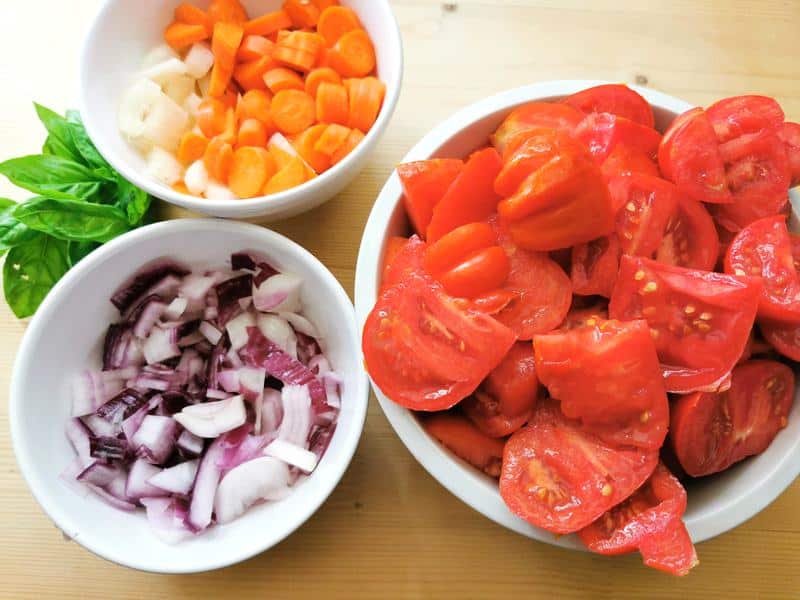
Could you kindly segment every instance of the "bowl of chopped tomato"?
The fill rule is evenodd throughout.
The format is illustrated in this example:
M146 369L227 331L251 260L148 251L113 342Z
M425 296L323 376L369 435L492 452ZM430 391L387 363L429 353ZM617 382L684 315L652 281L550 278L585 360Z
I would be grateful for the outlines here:
M364 168L390 120L399 96L403 67L402 43L394 15L387 0L241 0L106 1L92 24L82 52L80 83L81 110L88 133L102 155L128 180L157 197L183 208L218 217L281 219L315 208L340 192Z
M800 419L794 406L796 361L800 358L800 237L789 231L791 187L800 183L800 126L787 121L777 101L763 96L737 96L701 109L657 91L595 81L553 81L507 91L474 104L436 127L412 149L383 188L366 226L357 268L356 303L365 363L383 411L412 454L445 487L476 510L513 531L554 545L612 555L638 551L647 566L685 576L699 562L694 545L743 523L773 501L800 474Z

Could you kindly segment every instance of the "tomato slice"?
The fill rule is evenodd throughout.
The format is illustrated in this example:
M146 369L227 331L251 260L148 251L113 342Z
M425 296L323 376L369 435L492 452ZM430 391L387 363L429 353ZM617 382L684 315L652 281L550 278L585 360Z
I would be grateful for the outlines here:
M537 403L532 419L527 426L512 435L505 446L500 483L500 494L512 512L532 524L557 534L566 534L581 530L609 509L629 496L645 482L657 464L659 453L638 448L608 445L595 436L583 430L580 424L565 417L554 402L548 400Z
M790 168L791 176L790 186L795 186L800 185L800 124L792 122L785 122L778 134L784 144Z
M507 303L504 308L495 314L495 318L513 331L520 340L530 340L535 334L548 332L559 326L568 312L572 300L570 279L559 266L545 253L529 252L516 246L505 229L493 218L492 223L497 233L499 245L504 248L510 260L511 269L503 288L514 295L514 299Z
M409 241L409 239L399 236L392 236L386 241L382 261L381 274L382 272L381 281L382 285L385 285L386 281L390 278L391 265Z
M660 178L638 174L612 178L608 181L608 187L615 206L620 207L616 219L616 229L623 253L628 255L652 257L662 242L666 228L672 216L676 213L679 193L674 185Z
M565 98L561 101L585 113L609 113L625 118L649 128L654 128L654 115L651 106L642 96L624 84L605 84L583 90Z
M429 224L433 215L434 208L443 197L464 167L463 161L456 159L432 159L402 164L397 167L397 171L404 193L404 204L407 214L416 233L424 239Z
M630 147L626 144L617 144L602 163L601 168L601 172L606 179L620 175L629 175L633 173L640 173L656 177L660 176L660 172L655 161L642 151Z
M795 380L793 371L783 363L767 360L751 360L733 369L731 388L723 393L696 393L681 397L672 406L670 437L676 455L685 471L691 476L698 477L718 472L747 457L761 453L767 448L779 431L786 426L795 393Z
M423 418L421 422L427 432L460 458L490 476L496 478L500 476L504 444L502 440L489 437L477 429L468 419L461 415L449 412L432 414Z
M720 246L719 237L713 219L702 204L678 192L676 209L667 224L654 258L659 262L699 270L713 271L719 257Z
M667 392L684 393L723 382L744 351L755 317L761 287L758 279L688 269L662 264L645 258L622 256L616 285L610 301L609 314L612 319L624 320L645 319L649 324L662 366Z
M800 322L800 276L796 270L792 250L792 242L783 216L774 216L759 220L751 224L740 232L731 243L725 257L725 272L763 278L762 295L758 310L759 317L794 323Z
M506 149L516 136L515 144L519 143L519 135L527 130L545 128L556 129L570 135L585 115L571 106L557 103L541 102L534 102L526 104L515 109L510 113L491 137L491 142L501 155L505 156Z
M570 278L572 283L573 293L580 295L599 295L609 298L613 289L617 275L621 250L618 237L614 234L591 241L585 244L576 245L572 249Z
M491 147L472 153L461 171L440 201L434 208L432 218L427 230L427 242L434 242L450 231L462 225L475 222L485 221L496 209L500 197L495 194L493 184L502 167L499 154Z
M773 348L782 355L792 360L800 362L800 324L790 324L762 319L759 319L759 328L766 341Z
M568 418L580 420L585 429L610 444L629 445L656 450L661 446L666 435L669 416L666 392L661 378L658 357L646 321L602 321L593 326L535 336L533 341L537 374L553 398L561 401L561 409Z
M382 292L364 327L362 343L366 366L375 384L393 401L409 409L431 411L449 408L472 393L489 373L503 358L516 339L513 332L491 317L476 311L464 310L442 290L442 286L426 274L410 271L401 280Z
M417 235L414 235L398 248L392 248L388 243L384 253L384 265L382 273L382 289L392 286L406 278L409 274L423 271L423 261L427 246ZM390 251L393 255L390 260Z
M577 328L589 326L593 327L603 321L608 320L608 308L606 303L598 303L596 305L584 308L572 308L559 329L561 331L568 331Z
M770 97L754 95L743 95L724 99L717 102L705 109L719 142L724 143L746 134L756 133L765 129L779 130L784 122L784 113L777 101Z
M608 113L593 113L586 116L576 129L574 136L586 146L590 153L599 164L605 161L615 147L622 145L632 150L638 151L649 157L656 157L662 135L655 130L619 116Z
M482 432L492 437L505 437L520 429L529 419L539 393L539 383L535 368L535 362L532 345L526 342L518 342L511 349L504 359L489 375L477 392L461 404L465 413Z
M700 108L695 108L677 117L664 135L658 153L658 163L663 176L677 185L679 189L695 200L712 203L731 203L733 199L728 188L724 165L715 132L705 112Z
M525 132L524 138L519 138L519 143L513 150L509 147L503 157L503 167L494 183L494 188L497 194L505 198L513 195L528 176L558 155L564 145L571 148L574 143L567 135L554 129L533 129Z

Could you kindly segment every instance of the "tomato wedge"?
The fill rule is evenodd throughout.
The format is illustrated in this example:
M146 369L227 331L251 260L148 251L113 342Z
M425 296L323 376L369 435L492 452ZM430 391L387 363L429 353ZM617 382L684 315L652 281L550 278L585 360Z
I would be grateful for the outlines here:
M602 163L601 168L601 172L606 179L620 175L629 175L633 173L640 173L656 177L660 176L660 172L655 161L642 151L632 148L625 144L619 144L614 147L610 153Z
M519 135L532 129L551 128L570 134L585 116L573 107L562 104L543 102L532 102L514 109L502 123L491 137L491 142L501 155L505 156L506 151L511 142L517 145L524 136Z
M441 285L430 277L410 270L401 280L383 291L365 323L362 342L366 366L375 384L393 401L407 408L426 411L442 410L452 406L472 393L489 373L501 361L516 339L511 331L491 317L476 311L464 310L442 290Z
M644 258L623 256L616 285L610 301L609 314L612 319L622 320L645 319L649 324L661 364L668 392L684 393L723 383L745 349L755 316L761 291L759 279L686 269L663 264Z
M436 413L423 418L421 422L427 432L460 458L490 476L496 478L500 476L504 444L502 440L490 437L482 433L468 419L461 415L452 413Z
M503 166L494 183L494 188L497 194L505 198L514 194L529 175L559 154L563 147L574 148L574 141L566 134L553 129L533 129L525 132L524 138L520 138L520 143L512 150L509 146L503 157Z
M410 239L399 236L391 236L386 242L382 259L381 274L381 280L382 286L390 277L389 272L390 274L391 265Z
M767 360L751 360L733 369L731 388L723 393L696 393L679 398L672 406L670 437L675 453L685 471L691 476L698 477L718 472L747 457L761 453L767 448L779 431L786 426L795 393L795 379L793 371L783 363Z
M746 95L727 98L717 102L706 109L706 113L721 144L744 135L755 133L766 129L777 130L781 128L784 122L784 113L777 101L770 97L754 95Z
M535 336L533 342L538 377L548 389L551 397L561 401L561 410L568 418L580 420L585 429L610 444L629 445L655 450L659 449L666 435L669 416L666 393L661 378L658 357L646 321L602 321L593 326Z
M580 295L599 295L609 298L613 289L617 275L621 250L618 237L613 234L587 243L577 245L572 248L570 277L572 284L573 293Z
M733 199L728 188L724 164L715 132L705 112L700 108L695 108L677 117L664 135L658 153L658 163L663 176L677 185L679 189L697 201L713 203L731 203Z
M472 421L482 432L491 437L505 437L520 429L529 419L539 394L539 384L535 369L535 361L531 343L517 342L503 360L489 375L477 392L462 403L463 410Z
M585 113L609 113L625 118L649 128L654 127L654 114L651 106L642 96L624 84L605 84L583 90L565 98L561 101Z
M400 244L395 241L392 245L388 244L384 252L384 266L382 272L382 289L392 286L406 278L409 274L423 271L423 261L427 246L416 234L407 239L403 245L398 247L391 247Z
M667 224L654 258L659 262L694 269L712 271L717 263L720 247L719 237L713 219L704 206L682 193L678 193L676 209Z
M686 509L688 495L678 479L660 462L648 481L630 497L604 514L592 524L578 532L578 536L592 552L607 555L617 555L639 550L646 565L680 576L686 575L698 562L695 549L681 519Z
M800 362L800 324L790 324L762 319L759 322L759 328L765 339L772 348L782 355L794 361Z
M800 185L800 124L792 122L786 122L778 133L779 137L784 143L791 174L791 180L790 185L795 186Z
M652 257L661 244L668 224L677 210L679 193L676 187L670 183L659 178L640 174L634 174L609 179L608 187L615 206L620 207L616 219L616 230L620 240L622 253L630 255Z
M582 142L598 163L605 161L614 148L620 145L642 153L646 156L655 158L662 136L656 130L619 116L608 113L593 113L586 116L576 129L574 134L575 138Z
M582 327L589 326L593 327L599 323L608 320L608 315L607 304L603 303L598 303L596 305L584 308L572 308L559 329L559 331L566 331Z
M645 482L657 465L658 453L637 448L608 445L595 436L584 431L578 422L567 419L552 400L537 402L532 419L527 426L512 435L505 446L500 483L500 494L512 512L532 524L555 533L564 534L581 530L605 512L629 496Z
M763 278L762 295L758 311L759 317L793 323L800 323L800 276L796 270L792 250L792 242L783 216L775 216L762 219L751 224L740 232L731 243L725 257L725 272Z
M464 167L463 161L456 159L432 159L402 164L397 167L397 171L404 193L403 199L406 212L416 233L424 239L429 225L433 215L434 207L438 204Z

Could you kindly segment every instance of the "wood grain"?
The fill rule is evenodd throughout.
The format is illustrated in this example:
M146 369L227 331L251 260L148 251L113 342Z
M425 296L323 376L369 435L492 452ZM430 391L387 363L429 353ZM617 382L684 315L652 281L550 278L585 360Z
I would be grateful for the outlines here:
M800 598L800 483L796 483L770 507L734 531L699 546L701 564L687 579L675 580L643 568L637 556L610 559L552 548L506 531L463 505L422 470L395 436L373 398L365 431L353 464L332 497L300 531L268 553L226 570L195 576L157 576L115 566L66 541L33 501L17 469L9 441L6 399L13 359L25 326L0 307L0 598L6 598L397 598L486 598L515 596L531 598ZM498 91L545 79L600 78L642 83L700 104L728 95L757 92L775 96L793 120L800 120L800 63L796 46L800 4L795 0L692 1L464 0L447 4L426 0L395 0L393 4L403 32L407 70L401 100L390 128L362 175L340 196L312 214L273 225L323 259L350 292L361 232L375 197L391 169L425 132L458 108ZM61 109L75 104L79 42L100 0L5 0L0 3L0 57L0 159L37 151L43 138L29 103L34 99ZM2 181L0 195L23 199L23 193ZM163 216L187 216L166 209Z

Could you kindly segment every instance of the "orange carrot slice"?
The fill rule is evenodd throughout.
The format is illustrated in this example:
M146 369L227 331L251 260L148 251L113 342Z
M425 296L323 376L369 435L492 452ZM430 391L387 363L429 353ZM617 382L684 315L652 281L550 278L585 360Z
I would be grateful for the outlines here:
M259 195L267 182L277 172L274 160L267 150L261 147L241 147L233 155L228 182L230 189L240 198L251 198Z
M317 30L320 35L325 39L326 43L329 47L333 47L343 35L351 31L362 28L359 18L353 10L349 8L341 6L332 6L323 10L318 21Z
M208 94L212 97L220 98L224 96L228 88L232 75L232 70L225 69L219 62L215 62L211 72Z
M244 27L246 35L255 35L268 36L282 29L287 29L292 26L292 21L288 14L282 10L278 10L253 19L245 23Z
M319 9L309 0L285 0L282 8L289 16L295 28L299 29L316 27L320 14Z
M274 126L270 114L271 96L268 92L261 90L250 90L245 93L239 101L237 108L237 115L240 122L250 119L256 119L262 123L268 131L274 131Z
M165 29L164 38L167 44L175 50L179 51L185 49L193 44L204 40L208 38L208 33L204 26L187 24L180 22L174 22Z
M304 90L304 83L301 77L295 72L286 68L280 67L268 70L264 75L263 78L266 85L273 94L287 90Z
M252 90L266 90L267 87L263 77L266 72L272 68L274 68L276 64L271 56L268 55L252 61L239 63L234 70L233 77L243 90L247 91Z
M272 177L268 181L264 188L263 193L267 195L278 193L300 185L306 181L307 177L306 167L302 160L298 157L293 157L287 164Z
M233 157L233 149L230 143L226 142L219 137L215 137L209 143L203 158L204 164L209 175L214 179L222 183L227 183Z
M209 142L208 138L203 135L193 131L188 131L182 137L179 144L177 152L177 159L186 166L203 157Z
M342 83L341 77L332 69L328 67L321 67L313 70L306 76L305 83L305 91L312 96L316 96L319 86L322 82L326 82L334 84L341 85Z
M285 134L297 134L311 126L316 119L316 111L314 99L304 91L289 89L278 92L272 100L270 111L273 122L279 131Z
M332 155L332 165L335 165L342 161L346 156L354 150L357 145L361 143L365 136L362 132L353 128L345 141L336 152Z
M338 6L339 4L338 0L311 0L314 5L322 12L329 7L334 6Z
M215 63L218 63L227 70L233 70L236 62L236 55L243 38L243 30L241 26L232 23L222 22L217 22L214 27L214 31L212 39L212 49L215 59Z
M231 107L226 108L225 126L222 132L216 137L232 145L237 141L237 121L235 108Z
M316 56L307 52L283 46L278 43L273 51L272 56L275 60L286 66L299 71L306 72L310 71L313 67L316 61Z
M374 48L368 34L362 29L356 29L343 34L329 52L327 58L327 63L344 77L354 78L367 76L375 70L376 60Z
M327 126L323 124L319 124L310 127L296 136L292 141L292 144L298 153L311 167L318 174L322 173L332 166L330 156L317 151L315 147L317 143L326 130Z
M201 101L196 111L196 121L204 136L211 139L224 131L226 122L226 108L223 102L216 98L206 98Z
M185 1L177 7L174 12L175 21L191 25L200 25L204 27L207 33L207 37L210 37L213 31L213 24L207 13L201 9Z
M385 84L373 76L361 79L354 79L346 81L349 98L349 118L347 123L349 127L365 132L369 130L375 122L380 111L385 93Z
M259 59L261 57L270 55L274 47L274 43L265 37L258 35L246 35L243 39L236 56L236 60L245 62Z
M253 118L243 120L239 127L238 135L236 145L239 148L248 146L265 148L268 140L268 132L266 127L260 120Z
M350 129L342 125L336 124L325 125L325 130L319 138L314 146L314 150L323 154L330 158L335 154L340 147L344 144L350 133Z
M350 110L348 102L348 95L345 86L324 82L319 85L316 97L316 112L317 120L323 123L332 123L347 124L349 120L349 114Z
M208 15L213 23L224 22L242 25L248 21L248 16L245 9L238 0L212 0L208 9Z

